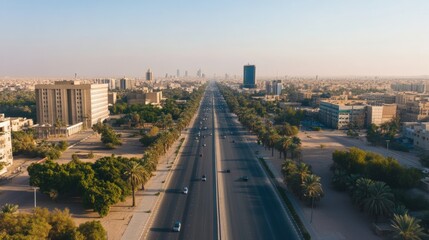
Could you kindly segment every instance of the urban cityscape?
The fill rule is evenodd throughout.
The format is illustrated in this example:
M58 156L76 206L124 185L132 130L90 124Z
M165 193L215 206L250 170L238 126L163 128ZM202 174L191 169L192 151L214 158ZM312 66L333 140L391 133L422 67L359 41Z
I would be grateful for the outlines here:
M0 28L4 34L0 46L0 239L138 240L143 239L305 239L326 240L429 239L429 39L427 28L429 3L422 1L361 1L357 2L273 1L160 2L114 1L98 2L6 1L0 3Z

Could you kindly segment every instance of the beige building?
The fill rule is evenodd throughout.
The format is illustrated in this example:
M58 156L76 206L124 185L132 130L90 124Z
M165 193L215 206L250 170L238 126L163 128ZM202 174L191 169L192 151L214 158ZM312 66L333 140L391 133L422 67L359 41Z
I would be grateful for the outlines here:
M394 104L396 101L396 96L392 94L382 93L366 93L358 96L358 99L362 100L366 100L369 104Z
M369 125L371 124L380 125L386 122L388 122L395 118L397 115L397 105L395 104L383 104L385 105L377 106L367 106L367 124Z
M145 104L145 93L142 91L134 91L136 92L131 92L127 93L127 101L129 105L138 104Z
M5 114L0 114L0 163L4 163L5 167L1 170L0 171L0 175L6 172L8 168L5 168L13 163L12 147L11 132L10 120L9 118L5 118Z
M117 93L115 92L109 92L108 95L108 104L112 104L110 105L116 104L117 98Z
M417 101L413 102L407 102L404 107L401 111L401 120L405 122L427 121L429 121L429 102L427 101Z
M82 84L78 81L58 81L53 84L40 84L35 86L36 96L37 122L41 125L49 124L54 126L59 120L64 126L74 125L82 121L85 129L100 121L104 120L109 116L108 107L108 84Z
M127 93L127 100L129 105L136 104L146 104L159 105L161 104L162 96L162 91L155 92L135 91L136 92L131 92Z
M20 117L14 118L11 117L10 119L11 127L12 131L21 131L32 127L33 125L33 120L31 119L24 118Z
M159 92L149 92L145 94L145 104L160 105L162 98L162 91L157 91Z

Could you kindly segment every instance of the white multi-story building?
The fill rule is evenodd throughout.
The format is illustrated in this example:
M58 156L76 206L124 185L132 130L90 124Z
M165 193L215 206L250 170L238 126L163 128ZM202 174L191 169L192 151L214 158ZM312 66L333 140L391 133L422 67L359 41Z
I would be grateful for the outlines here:
M41 84L35 86L36 96L37 121L40 125L44 125L48 124L53 126L59 122L64 126L74 125L83 121L83 127L86 128L90 127L99 121L105 120L109 115L108 108L108 84L82 84L78 81L58 81L53 84Z
M7 170L7 166L11 165L13 162L12 148L11 131L10 120L9 118L5 118L5 114L0 114L0 163L4 164L4 166L2 170L0 170L0 174L4 174Z
M402 128L402 135L407 138L410 139L415 147L425 150L429 150L429 122L404 122Z
M337 100L327 100L325 101L321 101L319 113L320 121L328 127L336 129L346 129L352 124L357 127L361 128L365 126L365 116L366 106L367 106L365 101L359 101Z

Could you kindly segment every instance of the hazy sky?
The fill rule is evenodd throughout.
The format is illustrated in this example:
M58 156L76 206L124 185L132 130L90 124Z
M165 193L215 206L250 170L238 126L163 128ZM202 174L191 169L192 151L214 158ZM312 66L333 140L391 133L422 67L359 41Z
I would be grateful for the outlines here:
M242 65L249 63L255 64L259 76L273 75L429 75L429 0L297 0L292 1L282 0L193 0L110 1L11 0L0 0L0 76L52 76L73 77L75 72L82 76L142 76L148 68L152 68L156 76L176 73L176 69L180 69L182 74L186 70L194 76L199 67L209 76L215 74L242 74Z

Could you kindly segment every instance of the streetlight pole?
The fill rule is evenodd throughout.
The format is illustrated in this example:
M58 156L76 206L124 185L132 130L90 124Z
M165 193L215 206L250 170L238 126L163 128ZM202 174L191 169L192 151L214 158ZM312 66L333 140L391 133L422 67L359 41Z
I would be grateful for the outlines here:
M313 214L314 200L314 196L312 199L311 213L310 224L312 223L313 218Z
M390 140L386 140L386 147L388 151L389 149L389 144Z
M35 209L37 205L36 202L36 194L38 187L33 187L34 193L34 207Z

